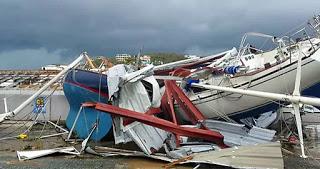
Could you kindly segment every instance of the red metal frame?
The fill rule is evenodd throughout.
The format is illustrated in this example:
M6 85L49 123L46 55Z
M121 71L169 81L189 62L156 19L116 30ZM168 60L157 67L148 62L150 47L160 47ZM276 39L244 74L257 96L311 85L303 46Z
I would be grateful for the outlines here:
M204 115L200 112L198 108L194 106L192 102L189 99L184 93L181 89L181 88L176 85L176 82L171 80L172 81L167 80L169 81L165 81L166 92L167 91L171 93L172 93L173 98L186 114L194 124L204 120L205 119Z
M153 115L157 114L161 112L161 109L159 108L150 108L145 114L149 115ZM123 118L123 124L124 126L128 125L133 122L135 121L132 119L125 118L124 120Z
M205 126L201 125L201 128L195 128L183 127L178 124L176 114L174 111L174 103L176 103L190 119L193 124L202 124L201 122L205 119L203 115L192 103L189 99L183 92L180 87L177 86L175 81L165 81L165 93L162 98L161 103L161 110L157 108L150 109L148 112L143 113L121 108L115 106L102 103L94 103L88 102L83 104L82 106L87 107L91 107L104 112L123 117L128 118L124 120L124 126L134 121L138 121L145 124L159 128L172 133L175 135L176 139L177 146L181 145L180 144L179 136L184 136L197 138L201 138L207 140L213 141L222 148L228 147L223 143L223 135L218 132L207 129ZM152 115L160 112L162 109L162 112L167 114L171 117L171 121L165 120Z
M121 108L103 103L95 103L89 102L91 103L85 103L81 106L87 107L91 107L104 112L119 116L133 119L142 123L162 129L166 131L170 131L170 132L184 136L191 137L201 138L207 140L213 141L221 147L226 147L224 143L223 142L223 135L222 135L218 132L214 132L214 131L195 128L182 127L166 120L153 116L133 111Z

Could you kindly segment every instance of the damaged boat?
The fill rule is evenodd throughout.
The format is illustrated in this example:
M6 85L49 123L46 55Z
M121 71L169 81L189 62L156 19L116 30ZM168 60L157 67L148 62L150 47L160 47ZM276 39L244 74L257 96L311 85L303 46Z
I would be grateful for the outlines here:
M291 93L293 90L298 56L303 53L302 64L301 87L303 95L319 97L320 81L320 71L318 68L320 65L320 30L320 16L315 16L309 22L309 28L315 33L313 36L304 28L289 36L284 36L279 38L261 33L246 33L242 39L240 46L239 51L234 48L228 51L187 62L179 62L168 65L162 65L154 67L154 74L160 79L179 77L181 81L181 85L190 99L205 116L207 118L213 118L231 116L237 119L244 118L250 116L258 116L259 114L273 110L279 107L279 104L264 98L257 98L240 94L191 87L189 82L197 82L204 84L244 89L277 93ZM77 96L77 90L71 90L71 88L77 88L84 91L101 96L108 95L106 79L107 77L99 73L90 72L90 77L82 75L89 73L85 70L78 69L70 72L67 76L74 79L66 78L65 83L66 87L64 91L66 95L73 96ZM258 49L246 41L249 36L256 36L266 38L270 40L274 46L271 50L265 51ZM162 88L161 80L158 80ZM297 39L293 40L294 36ZM184 119L189 119L185 116Z
M108 94L107 77L103 74L98 74L90 71L80 70L75 69L70 71L64 78L63 89L70 106L70 109L66 121L66 125L69 129L73 129L76 131L78 138L83 139L87 137L90 132L92 126L97 123L97 128L93 134L91 138L92 139L97 141L102 139L108 133L111 128L112 124L112 120L110 115L96 110L90 109L85 109L81 108L81 104L88 101L102 102L107 103L109 99Z

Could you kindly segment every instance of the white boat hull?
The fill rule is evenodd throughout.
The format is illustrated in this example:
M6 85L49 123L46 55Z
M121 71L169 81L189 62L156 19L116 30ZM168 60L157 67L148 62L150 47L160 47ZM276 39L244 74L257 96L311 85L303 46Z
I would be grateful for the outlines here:
M209 90L189 95L189 97L193 102L207 118L215 118L224 115L230 116L237 115L243 116L259 114L272 109L272 106L278 106L268 99L260 98L238 94L215 91ZM277 93L288 94L293 92L296 73L297 62L290 63L290 60L287 61L258 73L250 76L242 76L231 78L227 81L224 81L222 76L219 78L212 78L212 84L223 86L232 86L236 88L248 89L253 90ZM316 50L311 56L303 58L302 64L301 87L302 91L320 83L320 62L319 62L311 58L320 58L320 50ZM312 93L311 96L317 96L317 93ZM319 89L320 91L320 84Z

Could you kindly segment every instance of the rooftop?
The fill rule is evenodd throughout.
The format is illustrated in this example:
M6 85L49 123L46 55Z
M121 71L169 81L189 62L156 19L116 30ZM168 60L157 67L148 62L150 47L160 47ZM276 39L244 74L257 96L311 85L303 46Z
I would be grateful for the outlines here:
M53 71L35 70L0 70L0 88L1 90L6 89L37 89L39 88L48 81L52 79L59 71L51 70ZM51 88L56 88L60 90L62 89L61 83L60 83L62 79L59 79L61 80L57 82L52 85Z

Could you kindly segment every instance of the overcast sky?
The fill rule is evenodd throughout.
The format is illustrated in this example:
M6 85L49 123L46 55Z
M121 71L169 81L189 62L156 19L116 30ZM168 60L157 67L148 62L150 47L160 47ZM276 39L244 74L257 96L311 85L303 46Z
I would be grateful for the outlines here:
M216 0L46 0L0 0L0 69L38 68L42 65L53 63L68 63L85 49L91 56L104 55L111 56L117 53L123 53L136 54L143 45L145 52L174 52L187 54L206 55L239 46L242 35L246 32L256 31L279 36L305 21L315 14L320 14L320 0L229 0L220 1Z

